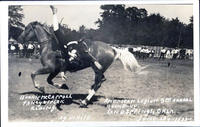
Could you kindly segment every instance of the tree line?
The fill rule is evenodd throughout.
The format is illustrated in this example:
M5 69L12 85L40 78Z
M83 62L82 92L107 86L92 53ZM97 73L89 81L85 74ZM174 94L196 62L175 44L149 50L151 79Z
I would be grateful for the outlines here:
M193 48L193 16L190 17L190 23L186 24L182 23L178 18L168 19L158 13L156 14L152 14L148 15L148 13L146 9L134 7L127 7L124 5L103 5L100 7L103 11L100 13L100 17L95 23L99 27L96 29L88 29L83 25L79 27L79 30L74 30L68 27L66 23L61 25L63 31L67 37L66 42L74 40L78 40L84 38L95 40L103 41L107 43L114 44L142 45L155 46L162 46L176 48L174 47L185 48ZM22 27L23 25L19 23L18 24L14 24ZM17 16L21 16L21 19L24 17L23 14ZM12 16L10 14L9 21L10 21ZM9 9L13 10L12 9L9 5ZM10 28L10 34L12 31ZM11 24L10 26L15 26ZM20 22L20 20L16 21ZM17 7L21 8L20 6Z

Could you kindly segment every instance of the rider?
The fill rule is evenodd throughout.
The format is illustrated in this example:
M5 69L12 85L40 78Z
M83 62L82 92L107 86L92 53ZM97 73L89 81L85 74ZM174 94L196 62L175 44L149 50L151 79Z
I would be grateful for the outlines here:
M65 60L69 61L69 56L68 58L66 54L68 54L69 55L64 46L64 42L65 42L64 38L65 36L59 27L59 24L57 18L57 9L53 6L51 5L50 7L53 13L53 26L54 32L58 40L59 45L62 52L64 52L65 55L63 56L66 56ZM80 50L78 51L82 54L80 55L85 55L92 63L98 70L101 70L102 68L101 64L97 61L95 57L90 53L86 43L85 44L84 40L81 40L77 43L80 45L78 46L82 48L81 52Z

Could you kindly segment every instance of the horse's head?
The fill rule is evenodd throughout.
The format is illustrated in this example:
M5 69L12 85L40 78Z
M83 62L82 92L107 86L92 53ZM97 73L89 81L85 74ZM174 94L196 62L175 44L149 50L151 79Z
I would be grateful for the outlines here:
M28 24L25 28L25 29L18 38L18 41L22 43L24 43L30 41L36 41L41 43L44 42L48 41L50 38L50 36L52 32L51 33L50 28L44 25L42 25L38 22L32 22Z
M24 30L18 38L18 42L23 43L30 41L36 41L37 40L34 30L34 26L36 25L32 25L35 23L32 22L30 23L26 26Z

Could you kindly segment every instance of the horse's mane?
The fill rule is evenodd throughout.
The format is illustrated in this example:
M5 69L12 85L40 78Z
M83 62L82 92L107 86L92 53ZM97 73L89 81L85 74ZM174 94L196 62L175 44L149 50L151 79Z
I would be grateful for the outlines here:
M44 25L48 26L47 25L46 23L42 23L37 21L33 21L29 23L33 25L37 25L46 26Z
M41 23L37 21L34 21L29 24L32 24L33 26L37 25L40 25L48 34L49 32L49 34L52 38L54 41L52 42L55 42L51 45L53 45L52 48L53 46L53 50L57 50L58 48L58 44L57 46L58 42L56 41L58 41L56 37L52 26L49 26L45 23Z
M32 24L33 26L38 25L42 26L42 27L47 30L52 34L54 34L53 27L51 26L49 26L45 23L41 23L37 21L34 21L29 24Z

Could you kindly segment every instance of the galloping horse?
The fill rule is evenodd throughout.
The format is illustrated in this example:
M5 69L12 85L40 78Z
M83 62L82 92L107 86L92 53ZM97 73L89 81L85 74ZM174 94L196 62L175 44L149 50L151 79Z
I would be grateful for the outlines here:
M119 60L123 63L124 69L132 71L138 71L144 68L140 66L135 58L129 51L112 47L103 42L99 41L86 41L85 43L87 44L89 51L102 66L102 68L100 72L96 67L91 65L87 60L83 60L83 63L80 65L74 65L65 61L62 60L60 55L53 48L53 44L57 46L58 42L51 29L37 22L30 22L25 28L25 29L18 39L22 41L22 42L33 41L37 41L42 44L41 45L41 57L40 59L43 66L44 67L32 73L31 75L33 82L34 86L41 91L44 92L44 87L40 87L35 81L35 77L36 75L45 74L49 74L48 79L47 77L47 82L52 85L57 86L59 86L52 82L52 79L61 71L67 71L72 72L81 70L91 66L94 71L95 75L95 81L93 85L92 85L87 97L82 101L81 100L80 106L87 106L88 103L97 90L99 89L101 85L105 80L104 73L115 60ZM68 51L68 53L72 52L69 50L75 50L72 48L78 44L77 40L73 42L69 42L67 45ZM82 54L78 54L80 49L76 49L78 56Z
M35 88L36 88L42 92L44 93L44 87L40 87L40 86L35 80L36 75L47 74L49 74L47 81L48 83L54 86L58 86L52 80L61 70L62 68L63 60L59 58L61 58L60 54L56 51L58 48L57 41L53 34L53 33L52 29L48 27L37 22L30 22L25 28L25 29L18 38L18 42L25 43L25 42L34 41L39 42L41 45L40 55L40 60L43 67L34 72L31 73L31 77Z

